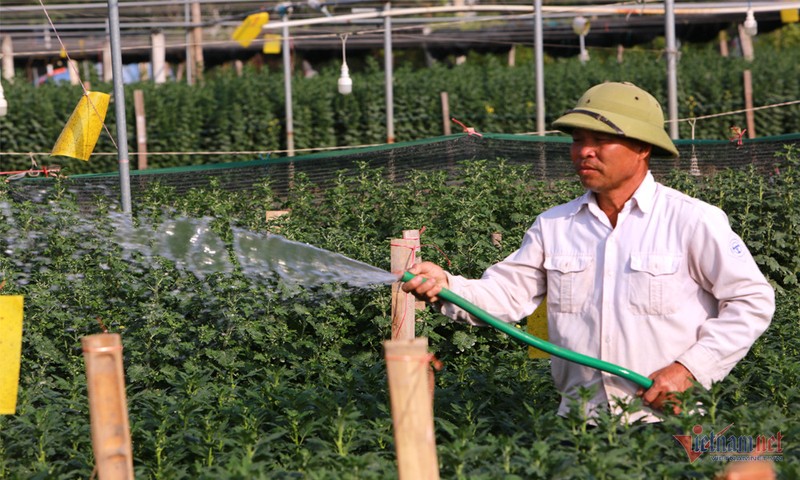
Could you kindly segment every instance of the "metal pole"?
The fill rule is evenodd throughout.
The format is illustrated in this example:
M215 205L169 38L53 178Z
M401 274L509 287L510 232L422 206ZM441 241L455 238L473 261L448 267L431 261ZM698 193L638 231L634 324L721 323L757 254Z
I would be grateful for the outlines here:
M287 25L284 25L282 35L284 76L285 90L285 105L286 127L287 153L288 157L294 157L293 121L291 74L291 58L289 35L289 29ZM285 23L288 19L288 15L283 15L281 20Z
M545 135L545 102L544 79L543 52L543 34L542 11L542 0L534 0L534 24L535 74L536 104L536 116L537 134L541 136Z
M384 39L385 61L385 77L386 112L387 118L386 122L387 134L387 143L391 144L395 142L394 120L393 97L393 58L392 45L391 16L387 15L384 20L384 26L385 30ZM384 9L387 12L391 10L391 2L386 2Z
M677 120L678 116L677 93L677 47L675 31L674 0L665 0L665 34L667 46L667 78L668 100L669 131L672 139L679 139L679 130Z
M109 27L112 63L113 87L116 118L118 156L121 198L123 213L131 213L131 203L130 182L125 103L122 67L118 4L118 0L109 0Z
M186 0L184 6L184 12L185 22L187 25L185 37L186 41L185 54L186 58L185 62L186 80L188 85L193 85L194 83L193 75L194 65L194 53L192 47L192 35L191 30L188 26L191 21L190 0Z

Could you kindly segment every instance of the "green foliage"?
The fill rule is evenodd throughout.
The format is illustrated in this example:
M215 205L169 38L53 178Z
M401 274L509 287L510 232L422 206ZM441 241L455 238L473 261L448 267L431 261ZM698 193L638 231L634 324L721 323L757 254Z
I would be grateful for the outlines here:
M273 279L257 283L236 272L199 278L163 258L131 262L111 236L110 206L93 215L79 209L67 192L56 184L40 203L16 201L12 185L0 183L0 281L6 281L3 293L25 295L25 325L18 413L0 417L0 478L90 478L93 467L81 337L101 331L101 324L123 336L127 394L137 478L162 479L203 478L289 478L384 479L397 477L382 341L390 336L391 289L346 289L333 285L305 289ZM774 323L727 378L707 391L696 389L683 394L685 404L703 403L705 411L670 416L662 425L623 425L612 415L603 415L592 429L578 415L556 416L559 397L551 381L548 360L529 360L526 349L495 330L456 324L429 310L418 311L417 336L425 336L444 368L436 373L434 403L437 450L442 478L470 479L631 478L711 478L725 467L705 457L692 464L672 435L690 433L695 424L719 429L733 422L736 435L783 434L784 460L775 464L780 476L794 479L800 472L796 439L800 434L796 327L800 321L800 212L797 206L798 151L788 148L776 160L779 169L773 176L727 171L702 179L675 172L665 182L724 208L779 292ZM390 180L392 172L358 165L344 171L324 190L299 173L283 206L292 212L267 224L263 207L277 202L267 184L248 195L224 192L215 182L181 196L156 184L135 204L135 221L145 224L172 216L213 217L212 228L230 243L230 224L258 232L271 231L389 269L389 241L404 229L422 229L422 258L450 264L452 270L472 277L513 250L538 213L581 193L578 182L542 182L527 169L496 160L463 162L452 172L416 172L400 185ZM499 245L491 241L494 233L503 234Z
M204 84L191 87L183 83L154 84L143 82L126 86L126 119L132 164L135 164L136 141L133 90L144 91L149 168L156 168L252 159L256 154L236 155L223 152L281 152L287 150L283 75L277 71L247 67L241 77L226 68L209 72ZM438 136L443 134L441 92L448 92L450 116L482 132L521 133L536 131L535 78L529 62L511 68L498 56L470 53L466 64L455 66L440 64L417 70L408 62L397 66L393 74L395 141L407 141ZM753 102L756 107L796 100L800 79L795 71L800 59L800 49L794 47L797 28L785 27L771 36L755 38L755 58L751 63L733 55L724 59L712 46L686 46L678 64L678 117L683 119L743 110L745 106L743 72L750 69L753 77ZM345 96L336 93L339 65L325 65L313 79L296 75L292 78L293 136L298 150L387 143L386 120L385 76L382 64L368 56L362 67L350 69L354 83L353 94ZM0 149L20 154L3 157L4 165L27 169L31 164L25 152L49 152L81 95L78 87L46 85L38 89L20 80L3 84L10 114L0 119ZM605 81L631 81L648 90L666 105L665 61L661 50L628 49L621 64L610 54L596 54L586 66L574 58L548 59L545 71L546 126L571 106L588 86ZM113 107L106 116L107 131L102 133L94 152L111 153L83 162L67 158L39 158L41 164L59 163L66 175L116 171L116 121ZM757 135L768 136L800 132L800 105L790 105L758 112L755 117ZM744 113L701 119L695 124L694 139L728 139L731 126L746 126ZM681 138L693 138L691 125L684 121L679 126ZM94 90L110 92L113 86L97 81Z

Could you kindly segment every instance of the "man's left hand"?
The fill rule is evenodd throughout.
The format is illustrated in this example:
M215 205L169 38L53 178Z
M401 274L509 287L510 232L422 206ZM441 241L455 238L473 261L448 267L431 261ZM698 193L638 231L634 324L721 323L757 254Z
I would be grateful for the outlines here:
M667 402L673 402L673 413L678 414L682 411L673 393L685 391L693 385L694 376L687 368L678 362L674 363L651 374L649 377L653 381L653 385L647 390L639 389L636 395L642 397L644 405L659 410L663 410Z

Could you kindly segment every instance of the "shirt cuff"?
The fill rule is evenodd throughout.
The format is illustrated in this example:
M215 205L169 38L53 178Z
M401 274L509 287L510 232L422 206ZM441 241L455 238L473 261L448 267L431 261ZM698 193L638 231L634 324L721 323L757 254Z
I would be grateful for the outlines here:
M484 325L484 323L476 319L463 309L450 302L440 300L433 305L434 309L438 312L454 320L472 325ZM451 274L446 272L448 279L448 289L456 295L462 296L463 289L467 279L461 276Z
M695 345L675 360L686 367L698 382L705 388L710 388L712 383L716 379L712 369L718 365L718 361L714 355L701 345Z

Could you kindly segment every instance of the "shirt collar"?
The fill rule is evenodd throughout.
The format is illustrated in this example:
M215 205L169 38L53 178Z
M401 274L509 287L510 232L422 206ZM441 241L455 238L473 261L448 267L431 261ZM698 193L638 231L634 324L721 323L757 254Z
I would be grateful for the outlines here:
M638 207L643 213L651 213L655 200L656 190L656 183L650 171L648 170L647 174L640 185L634 193L632 197Z
M640 210L645 213L649 213L652 209L655 200L656 188L656 183L649 169L647 173L640 185L634 193L632 199ZM591 191L587 190L581 197L578 197L574 203L574 207L569 215L576 215L582 208L587 207L592 203L596 204L596 199Z

